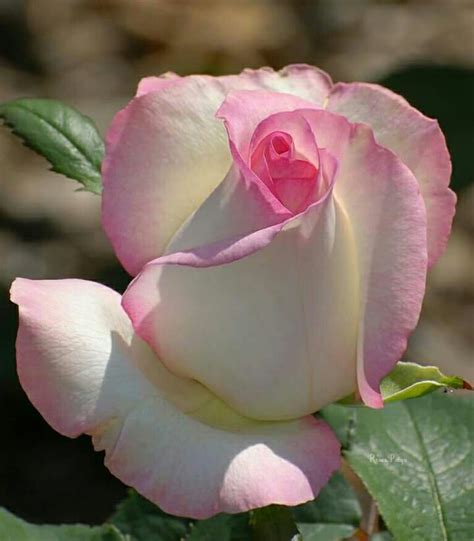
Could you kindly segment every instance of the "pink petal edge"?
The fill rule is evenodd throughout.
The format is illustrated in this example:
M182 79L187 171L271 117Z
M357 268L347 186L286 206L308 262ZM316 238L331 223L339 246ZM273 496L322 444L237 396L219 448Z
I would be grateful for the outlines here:
M445 138L437 121L426 116L408 103L403 97L380 85L356 82L335 84L328 97L327 109L347 117L349 121L368 124L374 132L377 142L394 152L412 171L420 186L427 212L429 268L433 266L445 250L450 233L455 212L456 195L449 187L451 172L451 161Z

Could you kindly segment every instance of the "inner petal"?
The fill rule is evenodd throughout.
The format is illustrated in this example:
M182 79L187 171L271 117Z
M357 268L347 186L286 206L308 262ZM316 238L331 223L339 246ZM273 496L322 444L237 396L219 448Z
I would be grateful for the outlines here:
M280 131L274 131L263 138L256 147L251 157L251 168L265 183L279 200L292 212L298 213L304 210L312 201L317 190L318 168L314 165L304 156L299 153L295 147L293 139L290 134Z

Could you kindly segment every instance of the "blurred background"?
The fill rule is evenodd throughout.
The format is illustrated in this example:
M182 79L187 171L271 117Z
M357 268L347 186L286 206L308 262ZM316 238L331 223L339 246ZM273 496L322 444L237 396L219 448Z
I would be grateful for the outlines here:
M103 134L114 113L129 101L140 77L172 70L182 75L193 73L225 74L263 65L279 68L294 61L314 64L328 71L336 81L366 80L381 83L400 93L425 114L438 118L447 138L454 165L453 186L460 200L449 248L430 276L422 320L410 343L407 359L442 366L444 370L474 380L472 357L474 300L473 232L474 228L474 179L472 155L474 148L474 3L469 0L27 0L0 0L0 101L26 96L62 99L93 118ZM129 279L121 270L100 227L100 197L77 191L78 184L48 171L47 162L26 149L2 127L0 137L0 505L34 522L103 522L126 491L123 485L109 474L102 464L102 454L94 453L88 437L69 440L53 432L31 406L18 384L15 371L14 346L17 322L16 309L8 302L8 288L16 275L38 279L74 277L98 280L122 292Z

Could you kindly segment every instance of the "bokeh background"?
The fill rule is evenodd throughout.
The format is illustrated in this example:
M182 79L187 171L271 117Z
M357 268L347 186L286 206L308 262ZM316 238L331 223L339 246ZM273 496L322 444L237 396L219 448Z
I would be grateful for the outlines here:
M292 62L305 62L325 68L336 80L363 80L379 82L399 92L429 116L438 118L447 138L454 164L453 185L460 200L449 249L430 275L422 320L410 343L407 359L440 365L447 372L474 379L472 358L474 279L473 246L474 216L473 154L474 148L474 2L467 0L137 0L0 0L0 101L25 96L59 98L92 117L103 134L114 113L130 99L140 77L172 70L182 75L199 72L219 75L266 64L278 68ZM121 270L100 227L100 197L76 191L78 184L50 172L45 161L25 148L2 127L0 141L0 505L31 521L100 523L110 515L117 501L125 495L125 487L104 469L101 454L94 453L88 437L69 440L54 433L31 406L18 383L15 372L14 345L17 322L16 309L8 301L8 287L16 275L39 279L73 277L97 280L122 291L129 279Z

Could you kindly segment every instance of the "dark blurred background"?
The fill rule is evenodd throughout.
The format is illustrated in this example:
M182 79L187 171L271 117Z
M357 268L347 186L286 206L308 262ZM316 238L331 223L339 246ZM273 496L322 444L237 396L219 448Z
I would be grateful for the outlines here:
M473 173L474 127L474 3L468 0L306 0L0 0L0 100L27 96L59 98L94 118L103 134L113 114L129 100L140 77L164 72L224 74L269 64L277 69L290 62L306 62L325 68L336 80L363 80L380 82L400 93L426 114L439 119L448 141L454 164L453 185L460 200L449 249L430 275L423 316L409 347L408 359L441 366L447 372L474 379L472 359L474 278L473 263L474 197ZM77 184L48 171L47 163L22 146L6 129L0 129L0 505L33 522L101 522L108 517L126 489L102 466L102 454L94 453L88 437L70 441L52 431L30 404L18 384L15 371L14 344L17 322L16 309L8 302L8 288L14 277L49 278L78 277L100 281L122 292L129 278L120 268L100 228L100 197L76 190Z

